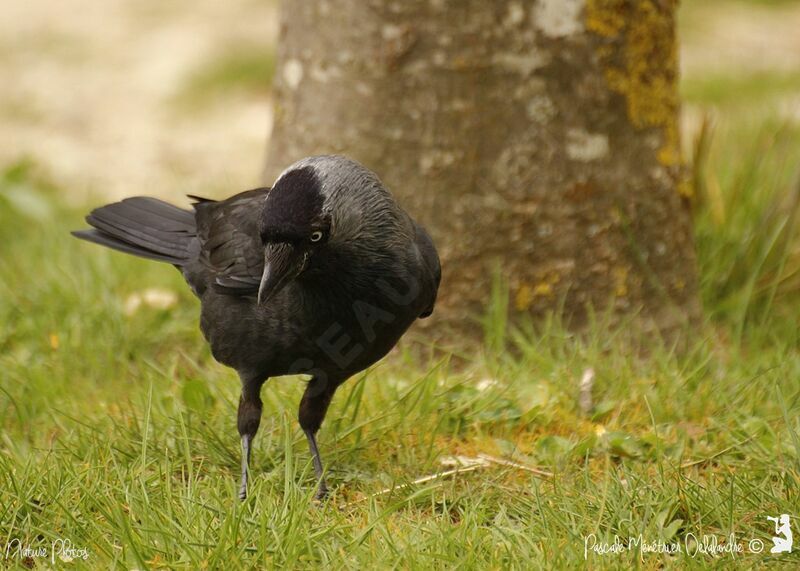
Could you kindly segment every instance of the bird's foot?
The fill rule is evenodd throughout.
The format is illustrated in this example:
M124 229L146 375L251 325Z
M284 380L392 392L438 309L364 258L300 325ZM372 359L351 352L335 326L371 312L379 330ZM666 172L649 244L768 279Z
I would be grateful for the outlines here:
M329 491L326 484L324 480L322 480L319 485L314 497L314 502L322 502L327 499L329 495Z

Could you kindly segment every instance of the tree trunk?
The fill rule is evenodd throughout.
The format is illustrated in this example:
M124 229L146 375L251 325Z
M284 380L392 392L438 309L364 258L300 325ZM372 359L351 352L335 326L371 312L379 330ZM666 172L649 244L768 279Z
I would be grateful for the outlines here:
M637 313L642 327L668 331L698 314L696 264L679 152L675 0L553 0L493 2L482 0L293 0L283 2L275 101L275 119L265 174L269 184L286 165L309 154L338 153L349 155L375 170L407 210L431 230L442 257L443 277L435 321L467 326L487 307L495 269L499 268L510 290L510 310L539 316L558 307L579 327L591 310L611 309L613 315Z

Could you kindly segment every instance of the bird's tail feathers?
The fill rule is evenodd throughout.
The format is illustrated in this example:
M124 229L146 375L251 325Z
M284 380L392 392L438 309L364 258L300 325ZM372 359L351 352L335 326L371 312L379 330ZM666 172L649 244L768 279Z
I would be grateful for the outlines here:
M85 219L94 229L72 232L76 237L140 257L181 265L190 260L189 250L196 233L194 214L157 199L148 197L133 197L95 209Z

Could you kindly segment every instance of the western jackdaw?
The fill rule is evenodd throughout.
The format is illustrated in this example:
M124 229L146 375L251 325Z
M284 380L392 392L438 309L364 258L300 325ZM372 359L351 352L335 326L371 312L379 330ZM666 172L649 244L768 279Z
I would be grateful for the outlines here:
M142 257L171 263L179 269L201 302L201 328L215 359L239 372L242 390L238 408L238 428L243 448L239 498L246 498L250 452L262 413L261 387L269 377L294 374L311 375L299 406L299 422L307 438L318 483L317 498L328 494L316 436L336 389L349 377L382 359L415 320L432 313L441 276L438 255L429 234L398 205L373 171L343 156L318 156L302 159L285 170L270 188L258 188L218 201L190 196L195 201L193 213L149 197L133 197L95 209L85 219L94 228L73 233L76 237Z

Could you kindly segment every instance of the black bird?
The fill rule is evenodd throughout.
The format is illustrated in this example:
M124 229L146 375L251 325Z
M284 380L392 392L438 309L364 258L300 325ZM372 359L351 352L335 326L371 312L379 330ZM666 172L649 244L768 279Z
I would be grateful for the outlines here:
M269 377L303 373L311 376L299 406L299 422L307 438L318 483L318 499L328 494L316 437L336 389L348 378L383 358L415 320L432 314L440 280L440 262L430 235L399 206L374 172L343 156L314 156L299 161L282 173L272 187L246 191L219 202L193 196L193 213L150 197L134 197L93 210L85 220L94 228L73 233L76 237L141 257L171 263L177 267L201 302L201 329L216 360L238 371L242 387L237 423L243 449L240 499L246 498L250 451L262 414L261 387Z

